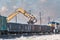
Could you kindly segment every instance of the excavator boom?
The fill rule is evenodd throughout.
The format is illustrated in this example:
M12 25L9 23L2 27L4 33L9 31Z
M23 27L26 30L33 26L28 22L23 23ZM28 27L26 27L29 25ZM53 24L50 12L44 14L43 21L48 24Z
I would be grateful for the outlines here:
M9 21L13 18L19 13L15 12L11 14L7 17L7 23Z
M31 21L35 23L36 21L37 23L37 20L34 16L29 14L24 10L22 8L18 8L17 10L7 17L7 21L9 21L13 18L18 14L20 13L29 18L29 21Z

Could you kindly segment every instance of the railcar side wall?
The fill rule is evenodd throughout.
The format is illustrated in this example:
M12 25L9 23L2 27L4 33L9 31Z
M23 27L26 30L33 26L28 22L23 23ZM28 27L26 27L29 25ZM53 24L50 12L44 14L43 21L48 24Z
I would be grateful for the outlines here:
M7 23L7 25L9 32L50 32L51 31L51 27L50 27L46 25L33 25L25 24L21 24L11 23Z

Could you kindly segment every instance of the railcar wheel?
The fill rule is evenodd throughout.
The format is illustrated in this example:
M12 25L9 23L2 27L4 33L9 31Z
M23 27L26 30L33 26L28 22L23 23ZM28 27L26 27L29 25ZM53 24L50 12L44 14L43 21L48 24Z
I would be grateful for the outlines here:
M51 32L48 32L48 34L51 34Z
M46 32L42 32L43 34L44 36Z

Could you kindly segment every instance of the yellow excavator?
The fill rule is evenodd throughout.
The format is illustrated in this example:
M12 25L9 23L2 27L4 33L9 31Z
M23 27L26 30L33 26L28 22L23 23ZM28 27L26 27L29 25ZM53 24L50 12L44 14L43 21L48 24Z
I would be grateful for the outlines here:
M29 19L28 24L33 24L37 22L37 19L32 15L31 15L21 8L17 8L19 9L16 9L16 11L12 13L12 14L7 17L7 22L11 20L13 18L18 14L20 13L27 17Z

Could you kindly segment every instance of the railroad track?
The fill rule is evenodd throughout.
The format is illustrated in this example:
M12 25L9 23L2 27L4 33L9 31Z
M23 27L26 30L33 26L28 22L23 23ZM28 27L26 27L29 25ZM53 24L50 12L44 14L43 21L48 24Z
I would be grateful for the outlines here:
M35 34L37 33L30 34L32 33L26 34L28 33L24 33L22 34L11 34L7 35L3 34L5 35L0 35L0 38L14 38L23 36L27 37L28 36L34 36L34 35L38 36L49 35L60 34L60 33L49 33L51 34L45 33L46 34L40 33Z

